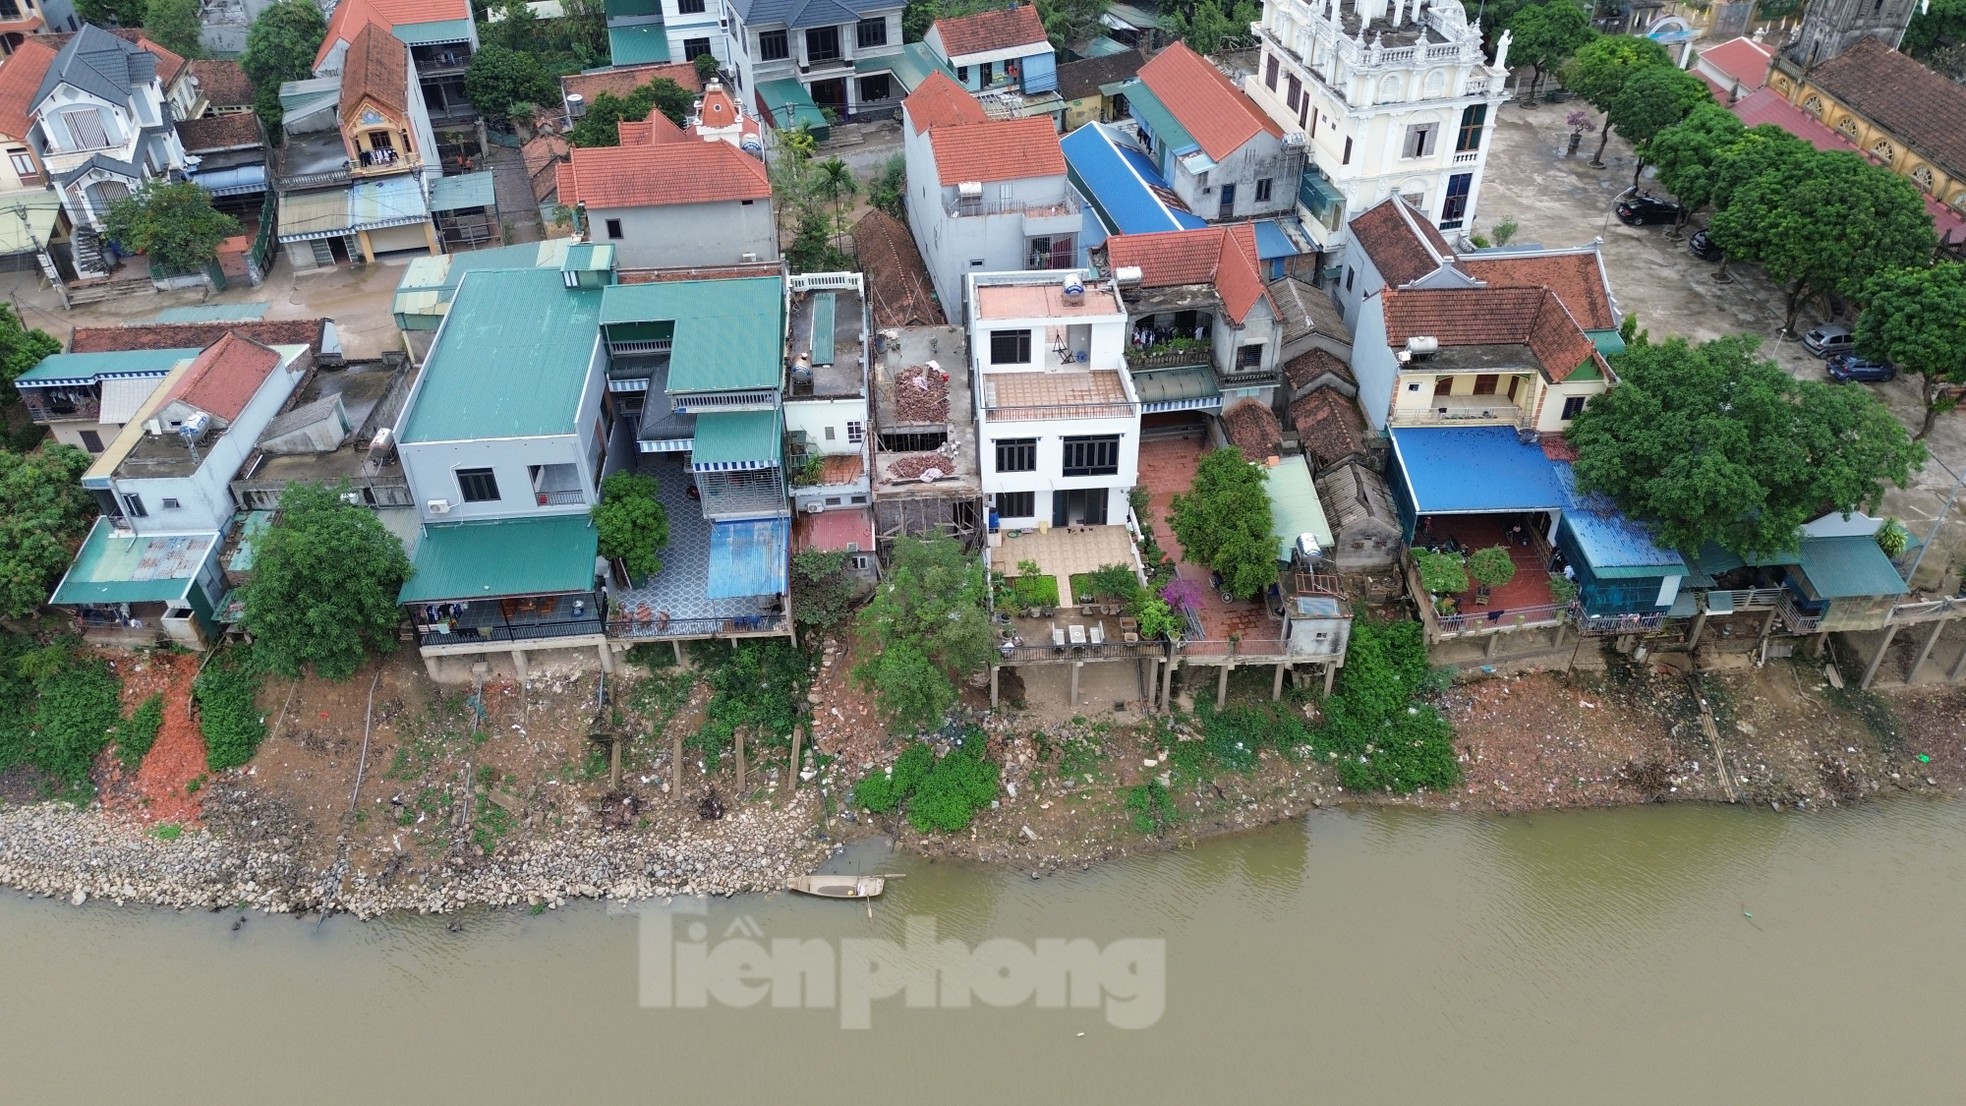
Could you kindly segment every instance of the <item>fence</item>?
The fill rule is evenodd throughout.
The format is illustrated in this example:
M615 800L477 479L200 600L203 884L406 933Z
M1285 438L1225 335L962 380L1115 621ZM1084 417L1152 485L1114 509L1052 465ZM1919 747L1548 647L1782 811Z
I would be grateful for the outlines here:
M761 614L726 618L672 618L659 616L646 620L619 615L609 618L606 630L610 638L635 641L753 636L787 633L789 626L788 617L782 614Z

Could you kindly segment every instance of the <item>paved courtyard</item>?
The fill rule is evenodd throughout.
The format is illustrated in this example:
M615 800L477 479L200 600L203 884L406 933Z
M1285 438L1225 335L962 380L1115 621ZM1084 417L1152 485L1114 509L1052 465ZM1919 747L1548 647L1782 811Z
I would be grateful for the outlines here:
M1513 217L1521 226L1513 242L1570 247L1603 238L1605 262L1620 310L1638 315L1640 327L1657 339L1680 334L1696 341L1743 333L1762 336L1764 352L1797 377L1823 379L1823 363L1807 354L1797 342L1778 340L1785 298L1754 266L1730 265L1733 281L1723 284L1712 280L1718 266L1697 260L1661 226L1627 227L1611 213L1616 196L1630 185L1636 162L1630 144L1614 136L1606 150L1602 171L1587 164L1596 141L1594 129L1574 158L1564 156L1568 130L1564 117L1581 103L1524 108L1512 101L1501 109L1473 231L1487 234L1496 224ZM1950 472L1966 474L1966 414L1943 415L1926 443L1935 461L1913 477L1911 488L1886 495L1883 512L1900 518L1920 540L1927 536L1956 480ZM1953 570L1966 550L1966 508L1956 508L1921 567L1914 585L1922 589L1955 588L1959 577ZM1923 417L1915 380L1902 379L1886 385L1851 385L1870 387L1911 427ZM1808 304L1798 318L1798 330L1826 321L1821 304ZM1708 213L1700 213L1690 226L1704 226ZM1648 177L1647 190L1664 191Z

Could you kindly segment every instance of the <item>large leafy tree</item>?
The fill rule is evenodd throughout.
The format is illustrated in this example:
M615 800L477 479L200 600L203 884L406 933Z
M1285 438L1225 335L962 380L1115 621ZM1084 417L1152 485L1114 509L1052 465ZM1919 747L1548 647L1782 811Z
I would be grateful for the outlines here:
M0 614L17 618L32 613L45 601L72 557L77 541L96 514L93 499L78 483L92 461L87 452L55 443L29 455L0 450Z
M1930 0L1913 16L1902 39L1901 48L1910 55L1929 62L1934 56L1952 48L1966 46L1966 0Z
M1651 143L1661 132L1685 120L1699 107L1713 103L1711 92L1701 79L1674 67L1650 67L1631 74L1613 100L1607 113L1619 136L1633 144L1638 159L1633 179L1634 188L1652 158Z
M1102 18L1110 6L1110 0L1036 0L1038 13L1054 49L1062 49L1104 32ZM903 37L906 42L920 41L935 20L1005 7L1005 0L908 0L903 12ZM1246 0L1198 0L1202 4L1216 6L1231 19L1244 17L1243 25L1260 18L1260 8ZM1197 0L1186 0L1179 4L1161 8L1163 18L1172 21L1190 19ZM1188 45L1198 50L1204 50L1190 37ZM1170 27L1169 34L1181 37Z
M511 116L513 107L520 104L553 104L558 98L558 86L534 56L505 46L487 45L473 55L464 78L465 96L486 116L503 119ZM521 10L531 11L518 4Z
M1526 83L1517 78L1525 102L1532 101L1545 76L1562 65L1598 34L1591 26L1588 8L1576 0L1544 0L1518 8L1505 24L1512 35L1511 58L1534 68L1534 79Z
M168 272L189 273L213 259L221 242L241 231L238 220L213 208L210 193L197 184L152 178L131 195L111 204L102 221L109 238L128 249L148 256Z
M1578 454L1574 472L1583 491L1609 493L1627 514L1656 525L1659 538L1671 547L1694 552L1710 541L1744 556L1761 556L1793 548L1798 526L1823 512L1874 507L1888 482L1902 487L1926 454L1891 413L1866 390L1796 379L1757 355L1758 339L1737 335L1691 347L1684 339L1634 347L1615 358L1622 383L1586 407L1567 433Z
M1564 87L1577 94L1605 114L1599 145L1590 162L1593 167L1603 168L1602 156L1612 129L1611 107L1632 75L1644 69L1672 65L1664 46L1648 39L1631 36L1601 36L1582 45L1560 71Z
M1709 225L1716 244L1728 252L1760 263L1768 276L1786 289L1785 329L1792 333L1801 307L1809 297L1830 292L1858 300L1868 279L1887 270L1921 265L1929 259L1935 238L1930 217L1916 188L1903 178L1848 151L1824 151L1787 162L1741 185Z
M657 110L680 126L685 122L694 105L693 94L670 78L657 78L621 98L607 92L598 93L569 133L569 139L573 145L585 147L619 146L620 142L617 124L622 121L642 121Z
M1734 114L1718 104L1709 102L1696 106L1685 119L1658 132L1647 145L1647 155L1655 164L1659 181L1683 206L1678 226L1683 226L1691 215L1713 202L1718 187L1722 153L1734 145L1746 129Z
M142 23L146 35L160 45L186 58L203 57L204 51L201 36L200 0L148 0Z
M981 564L950 537L937 535L925 538L901 537L894 546L890 567L872 599L858 614L857 631L864 659L855 667L855 677L874 692L878 706L897 730L912 731L936 726L960 697L957 681L985 669L992 656L992 636L985 612L988 587Z
M622 562L631 577L644 578L661 571L660 553L669 540L669 527L665 509L657 498L659 483L654 477L620 470L603 480L601 502L593 508L592 515L598 529L598 545L601 556Z
M48 356L61 352L61 342L41 329L27 329L10 306L0 303L0 383L10 385L19 375L38 364ZM0 402L13 402L18 400L18 393L7 387L0 395Z
M271 135L279 135L283 113L278 96L281 83L311 78L315 56L326 35L326 21L319 6L309 0L278 0L260 12L249 28L241 63L256 92L255 111Z
M1930 267L1887 270L1872 277L1865 287L1865 305L1854 329L1857 352L1868 358L1889 362L1922 377L1923 420L1914 438L1922 439L1930 433L1939 414L1955 406L1945 385L1966 384L1966 264L1946 263Z
M144 25L148 7L148 0L77 0L75 7L77 14L86 22L104 26L139 27Z
M1166 35L1183 41L1193 50L1206 55L1231 49L1248 42L1248 25L1261 19L1261 6L1248 0L1184 0L1162 8Z
M309 666L321 677L340 681L353 675L369 651L393 652L400 615L396 597L414 569L399 541L370 510L342 501L340 487L298 483L285 489L274 521L256 540L251 578L243 589L243 625L254 637L256 662L280 673L298 677Z
M1188 492L1174 496L1169 521L1188 561L1208 567L1222 576L1225 588L1235 595L1253 599L1278 578L1277 542L1272 533L1272 514L1264 483L1264 470L1245 461L1237 448L1223 448L1204 456Z

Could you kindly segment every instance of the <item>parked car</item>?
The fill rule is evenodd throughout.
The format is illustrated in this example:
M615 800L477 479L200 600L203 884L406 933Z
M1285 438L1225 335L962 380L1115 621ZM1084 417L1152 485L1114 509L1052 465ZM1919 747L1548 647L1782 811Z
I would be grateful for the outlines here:
M1723 251L1713 243L1707 230L1701 230L1691 235L1688 241L1689 252L1698 259L1707 262L1718 262L1724 257Z
M1863 358L1853 353L1831 354L1826 360L1828 377L1841 382L1886 382L1894 379L1897 373L1896 366Z
M1850 330L1846 327L1838 325L1826 325L1809 330L1801 339L1802 346L1814 356L1821 358L1850 351L1854 340Z
M1636 190L1619 199L1615 207L1618 218L1628 225L1635 226L1678 222L1683 210L1679 203Z

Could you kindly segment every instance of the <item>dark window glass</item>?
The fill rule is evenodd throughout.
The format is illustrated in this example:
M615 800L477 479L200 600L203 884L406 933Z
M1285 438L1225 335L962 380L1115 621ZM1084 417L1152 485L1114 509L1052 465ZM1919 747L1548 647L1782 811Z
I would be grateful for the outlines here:
M882 73L859 79L859 98L863 105L889 100L892 96L892 88L890 74Z
M996 441L996 467L998 472L1028 472L1036 470L1036 439L1027 438L1023 439L1004 439Z
M456 472L463 502L492 502L500 499L499 493L493 470L488 468L481 469L461 469Z
M1238 348L1236 361L1238 368L1248 369L1260 367L1264 347L1260 344L1248 344Z
M129 516L138 518L147 517L147 511L140 496L133 493L126 493L122 495L125 511Z
M1272 180L1265 178L1257 181L1255 185L1255 200L1260 203L1270 201L1272 197Z
M758 36L760 60L768 61L783 60L789 57L788 31L782 29L762 32Z
M1276 91L1279 75L1279 60L1273 55L1268 57L1265 70L1265 82L1270 91Z
M1297 110L1301 93L1301 85L1299 79L1293 75L1287 79L1287 93L1286 100L1291 110Z
M1030 491L997 493L997 512L1001 518L1027 518L1035 516L1035 493Z
M1450 176L1441 214L1440 226L1445 229L1455 229L1460 227L1464 221L1468 198L1471 188L1473 174L1455 174Z
M98 432L90 430L79 431L79 436L85 449L91 453L101 453L103 449L103 443Z
M828 26L808 29L804 33L807 60L811 62L833 61L841 56L840 40L837 27Z
M678 0L678 14L703 14L706 10L706 0Z
M990 342L991 360L992 365L1026 364L1031 363L1031 332L1027 330L1015 331L992 331Z
M621 219L610 218L605 220L605 227L608 239L619 240L624 238Z
M1457 153L1479 149L1487 108L1487 104L1477 104L1466 107L1462 115L1456 145Z
M1343 154L1341 164L1349 164L1353 146L1353 141L1349 136L1344 141Z
M1562 410L1561 418L1565 421L1573 420L1583 411L1587 397L1579 396L1573 396L1565 399Z
M1114 475L1118 471L1120 436L1068 437L1063 440L1063 456L1062 476L1081 476Z
M885 18L861 19L856 26L856 39L858 48L866 48L884 46L888 41L888 24Z
M685 41L684 48L685 59L691 61L699 57L707 55L713 56L710 38L693 38Z

